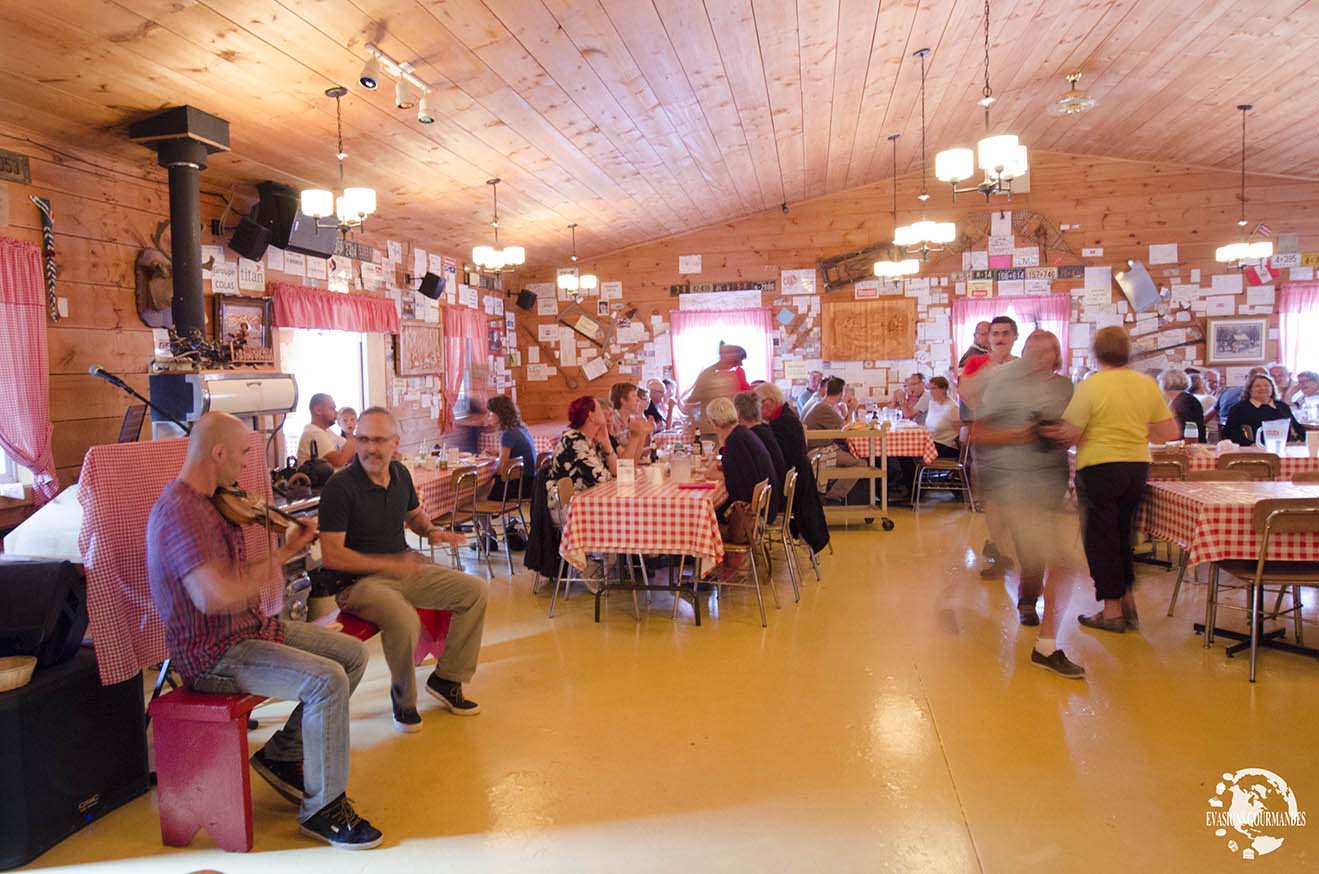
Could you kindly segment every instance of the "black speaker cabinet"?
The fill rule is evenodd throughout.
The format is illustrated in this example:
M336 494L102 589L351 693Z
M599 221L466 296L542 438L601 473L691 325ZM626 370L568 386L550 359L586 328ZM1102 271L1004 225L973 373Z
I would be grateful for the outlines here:
M422 279L418 290L427 297L433 299L438 299L444 290L445 280L437 274L427 272Z
M263 225L249 218L243 217L233 237L229 242L228 247L241 256L250 260L256 261L261 259L272 240L273 232L271 228Z
M0 870L25 864L78 830L148 790L149 780L142 682L140 676L112 686L101 686L93 651L83 647L73 658L53 667L38 669L27 686L0 695Z
M35 655L41 667L51 666L73 656L78 650L88 625L84 577L68 562L0 559L0 656L17 655Z
M519 291L516 300L516 306L523 310L530 310L536 305L537 295L526 289Z

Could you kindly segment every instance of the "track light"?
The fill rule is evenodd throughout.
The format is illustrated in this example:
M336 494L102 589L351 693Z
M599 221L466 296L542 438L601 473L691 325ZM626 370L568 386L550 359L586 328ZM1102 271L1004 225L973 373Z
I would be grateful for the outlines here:
M419 123L426 124L431 124L435 121L430 108L430 104L429 93L423 91L419 99L417 113L417 119Z
M380 77L380 65L378 59L373 53L367 60L359 77L359 83L365 88L369 90L376 90L378 86L378 81Z
M396 83L395 88L395 103L397 109L404 110L412 109L416 104L411 90L407 82L403 79L399 79Z

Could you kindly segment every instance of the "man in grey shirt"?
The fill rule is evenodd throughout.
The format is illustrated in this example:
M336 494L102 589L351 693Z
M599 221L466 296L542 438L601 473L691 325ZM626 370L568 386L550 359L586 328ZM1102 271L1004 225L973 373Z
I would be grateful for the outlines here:
M825 381L825 398L810 408L803 421L805 430L841 430L845 424L838 407L842 400L845 383L841 378L832 377ZM814 449L832 445L836 452L836 458L832 466L841 468L860 466L865 463L852 454L845 439L807 441L809 448ZM851 490L859 481L851 479L836 479L828 489L826 497L840 501L845 499Z

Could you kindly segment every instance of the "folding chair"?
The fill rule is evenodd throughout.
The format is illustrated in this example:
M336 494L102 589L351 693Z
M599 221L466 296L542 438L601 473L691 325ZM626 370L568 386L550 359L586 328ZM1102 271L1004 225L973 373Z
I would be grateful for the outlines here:
M1281 458L1275 453L1245 451L1241 452L1234 451L1219 456L1216 463L1217 468L1228 470L1244 470L1250 473L1252 479L1260 481L1277 480L1281 472Z

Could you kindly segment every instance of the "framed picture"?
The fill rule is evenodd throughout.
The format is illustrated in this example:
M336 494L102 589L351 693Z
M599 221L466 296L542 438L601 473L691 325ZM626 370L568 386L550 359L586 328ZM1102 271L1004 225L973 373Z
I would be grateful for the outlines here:
M1243 364L1263 363L1266 359L1266 345L1268 334L1268 317L1237 317L1233 318L1207 318L1206 340L1206 363L1212 365Z
M261 364L274 362L271 298L240 295L214 294L215 306L215 332L217 341L231 344L232 362L237 363Z
M398 338L397 368L399 376L422 376L442 373L443 355L440 326L431 323L401 322Z

